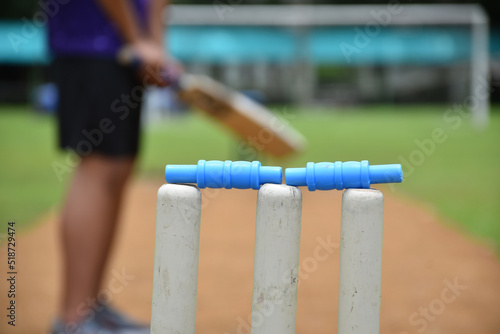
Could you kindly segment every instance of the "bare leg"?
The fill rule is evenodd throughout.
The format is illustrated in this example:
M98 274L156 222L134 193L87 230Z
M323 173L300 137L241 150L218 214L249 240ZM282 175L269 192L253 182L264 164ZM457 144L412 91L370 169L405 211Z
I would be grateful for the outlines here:
M134 161L133 157L119 158L113 158L96 155L92 155L82 159L75 173L74 178L68 192L62 215L62 235L65 271L62 310L62 320L66 322L78 322L88 315L88 301L97 297L105 265L112 242L124 186L131 173Z

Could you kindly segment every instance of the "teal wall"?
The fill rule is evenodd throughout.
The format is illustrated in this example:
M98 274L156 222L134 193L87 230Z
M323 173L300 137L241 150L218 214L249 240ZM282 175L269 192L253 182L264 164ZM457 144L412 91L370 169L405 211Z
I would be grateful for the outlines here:
M287 63L293 62L300 58L304 58L318 64L348 65L371 64L443 64L468 59L470 50L470 31L466 28L438 28L384 28L371 37L365 38L352 27L317 27L306 30L298 30L270 27L218 27L174 26L169 28L167 37L173 55L182 61L189 62L200 62L213 64L266 62ZM5 22L0 22L0 63L24 64L31 63L47 63L50 59L47 43L47 31L42 28L34 30L27 29L27 24L22 22ZM497 55L500 48L500 34L496 31L492 38L492 51Z

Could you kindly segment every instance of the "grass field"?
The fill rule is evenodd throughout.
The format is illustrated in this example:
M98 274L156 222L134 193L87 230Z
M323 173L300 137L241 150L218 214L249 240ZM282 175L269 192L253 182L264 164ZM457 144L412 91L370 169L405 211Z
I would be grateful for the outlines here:
M495 108L489 129L481 132L476 131L469 125L469 120L457 116L442 118L448 110L443 106L418 106L413 107L381 106L334 110L304 110L276 109L308 138L308 147L305 153L283 162L278 162L262 156L257 157L267 164L278 164L285 167L304 166L307 161L369 160L371 164L402 163L405 174L404 184L384 187L384 191L416 199L436 210L449 221L477 236L490 240L500 251L500 179L496 176L500 165L500 108ZM0 165L0 220L16 219L19 226L27 227L31 221L60 200L70 174L65 173L60 181L54 171L54 166L68 166L68 156L55 150L55 124L51 117L37 116L20 107L1 107L0 112L0 126L2 161ZM238 143L218 126L196 114L148 126L143 137L143 151L138 168L138 176L162 178L163 168L166 163L195 163L200 159L237 160L241 155L237 153Z

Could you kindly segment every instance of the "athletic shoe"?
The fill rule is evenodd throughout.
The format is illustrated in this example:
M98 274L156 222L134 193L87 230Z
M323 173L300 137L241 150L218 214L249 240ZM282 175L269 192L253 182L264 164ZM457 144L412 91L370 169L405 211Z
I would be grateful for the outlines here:
M147 330L147 333L149 333L149 325L136 322L127 316L121 313L112 307L108 305L102 305L102 310L96 312L95 320L100 324L106 328L127 329L132 329Z
M72 328L60 320L56 320L53 324L51 334L150 334L149 326L142 325L134 322L126 317L109 308L105 312L97 316L98 312L93 320L82 321L76 328Z

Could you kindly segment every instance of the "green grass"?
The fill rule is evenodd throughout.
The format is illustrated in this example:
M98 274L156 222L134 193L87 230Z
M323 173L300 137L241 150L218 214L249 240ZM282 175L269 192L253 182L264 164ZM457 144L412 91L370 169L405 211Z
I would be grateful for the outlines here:
M0 166L0 223L9 220L15 220L18 227L25 227L36 217L58 202L65 183L58 180L52 168L52 163L62 157L55 149L56 137L56 129L52 118L36 115L21 107L1 107L0 112L0 151L1 155Z
M284 166L304 166L307 161L369 160L371 164L400 163L420 154L421 161L414 161L414 166L403 165L405 180L403 184L383 188L388 192L414 198L434 208L449 221L477 236L488 239L500 250L500 210L498 204L500 197L500 179L496 176L500 165L500 108L492 113L491 124L487 130L480 132L474 130L466 119L455 129L442 118L447 108L437 106L395 107L382 106L376 107L351 108L344 110L280 110L287 120L304 134L308 140L308 147L305 153L285 161L279 162L263 156L258 157L268 164L278 164ZM0 168L0 216L3 221L10 218L23 222L28 222L59 200L65 182L59 182L51 166L53 161L64 162L64 155L55 152L54 126L52 118L41 118L14 108L9 108L8 112L0 110L1 151L4 158ZM139 164L139 175L161 178L166 163L195 163L200 159L238 159L237 144L223 129L200 115L196 114L155 124L148 127L143 138L143 152ZM426 155L414 142L432 139L432 131L440 127L447 137L442 143L436 143L433 151Z

